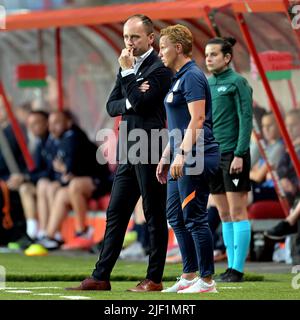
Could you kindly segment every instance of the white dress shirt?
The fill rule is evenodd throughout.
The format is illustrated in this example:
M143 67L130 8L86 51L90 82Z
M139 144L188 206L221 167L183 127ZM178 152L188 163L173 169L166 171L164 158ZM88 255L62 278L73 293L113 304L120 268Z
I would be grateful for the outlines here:
M135 57L135 62L133 68L124 70L122 71L121 72L122 77L125 77L131 74L136 74L139 68L146 58L150 55L153 50L153 47L151 47L148 51L141 56L137 57ZM128 99L126 99L126 108L127 110L131 108L133 108L132 107Z

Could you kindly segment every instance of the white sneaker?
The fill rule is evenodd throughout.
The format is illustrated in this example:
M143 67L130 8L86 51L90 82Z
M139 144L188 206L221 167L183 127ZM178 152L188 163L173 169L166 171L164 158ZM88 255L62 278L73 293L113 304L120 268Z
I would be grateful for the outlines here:
M60 249L59 248L61 244L60 242L54 239L51 239L47 237L45 237L40 240L36 242L41 245L47 249L50 250Z
M137 241L135 242L126 248L121 251L119 258L122 259L133 259L131 260L137 259L141 259L145 257L146 255L141 243Z
M174 293L179 292L177 291L182 290L188 288L194 284L199 280L199 277L197 277L192 280L188 280L178 276L177 281L172 287L163 290L160 292L165 292Z
M216 288L216 284L214 280L212 280L211 284L209 284L205 282L201 279L200 278L197 282L185 289L181 290L180 290L176 293L218 293L217 289Z

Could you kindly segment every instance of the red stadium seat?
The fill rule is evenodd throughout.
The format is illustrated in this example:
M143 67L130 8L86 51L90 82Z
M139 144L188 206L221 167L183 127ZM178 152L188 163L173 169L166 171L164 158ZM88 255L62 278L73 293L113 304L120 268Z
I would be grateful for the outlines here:
M267 201L259 201L252 204L248 207L248 216L250 220L263 219L285 219L285 214L279 202L280 201L269 200L265 200Z
M98 199L91 199L89 202L89 210L87 218L87 225L94 227L94 232L93 239L95 243L96 243L103 239L106 223L106 217L105 213L107 209L110 199L110 193ZM74 214L70 213L62 223L61 231L64 241L68 242L74 238L75 227L75 223ZM175 237L173 229L169 227L169 245L173 245L175 242ZM130 218L129 224L127 230L131 230L134 224L134 220Z
M98 210L102 211L106 211L107 210L110 198L110 195L108 194L106 195L101 197L97 199L90 199L88 204L89 210L94 211L98 211Z

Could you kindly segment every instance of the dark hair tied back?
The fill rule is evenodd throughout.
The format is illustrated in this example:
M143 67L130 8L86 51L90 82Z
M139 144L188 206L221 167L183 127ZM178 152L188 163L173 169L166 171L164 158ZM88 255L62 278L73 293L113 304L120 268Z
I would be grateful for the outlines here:
M225 42L226 41L230 43L232 47L235 45L236 41L236 39L232 37L225 37L223 38Z
M233 55L233 51L232 49L236 42L236 39L232 37L226 37L222 38L220 37L216 37L211 39L207 42L207 45L214 44L216 44L221 46L221 50L224 56L227 54L231 54L231 58L229 62L231 61Z

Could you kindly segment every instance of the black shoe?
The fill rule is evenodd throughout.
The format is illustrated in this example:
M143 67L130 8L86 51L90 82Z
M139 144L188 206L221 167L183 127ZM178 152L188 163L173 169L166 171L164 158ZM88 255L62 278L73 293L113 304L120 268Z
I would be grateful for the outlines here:
M243 282L244 280L243 278L244 274L234 269L231 269L230 273L228 275L224 280L223 282Z
M272 239L273 240L281 240L285 238L288 235L295 233L297 233L297 224L293 226L289 224L286 220L284 220L277 224L276 226L269 230L265 231L264 235L268 238Z
M16 241L15 242L19 245L20 249L24 250L30 246L30 245L34 243L34 241L26 234L23 235L23 236Z
M232 269L231 268L227 268L225 272L220 274L219 277L218 277L214 280L217 282L225 282L227 277L228 277L231 272Z

